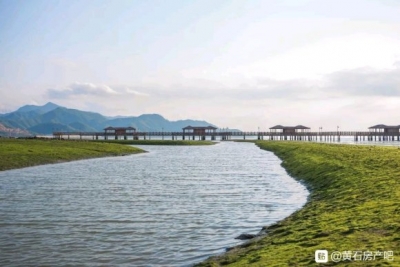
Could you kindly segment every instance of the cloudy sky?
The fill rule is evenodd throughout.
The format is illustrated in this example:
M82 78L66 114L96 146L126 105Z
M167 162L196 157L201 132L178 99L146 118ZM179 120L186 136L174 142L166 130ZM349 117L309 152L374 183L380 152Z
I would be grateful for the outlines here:
M400 125L400 1L396 0L283 0L217 1L213 0L113 1L0 0L0 113L10 112L25 104L44 104L49 101L68 107L99 112L105 115L138 115L146 113L158 113L171 120L190 118L206 120L219 126L249 130L266 129L276 124L289 125L304 124L316 130L321 126L325 129L362 130L375 123Z

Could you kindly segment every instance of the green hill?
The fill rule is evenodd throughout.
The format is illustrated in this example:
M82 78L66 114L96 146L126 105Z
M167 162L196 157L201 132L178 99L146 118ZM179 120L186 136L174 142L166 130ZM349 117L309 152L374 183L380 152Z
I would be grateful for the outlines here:
M181 131L183 127L190 126L204 126L213 125L205 121L193 120L186 120L170 121L158 114L146 114L135 117L118 117L110 118L94 112L84 111L59 106L50 102L42 106L27 105L20 108L13 112L6 114L1 114L0 119L0 123L10 128L26 130L33 134L50 134L54 131L100 131L109 126L119 127L130 126L134 127L140 131Z

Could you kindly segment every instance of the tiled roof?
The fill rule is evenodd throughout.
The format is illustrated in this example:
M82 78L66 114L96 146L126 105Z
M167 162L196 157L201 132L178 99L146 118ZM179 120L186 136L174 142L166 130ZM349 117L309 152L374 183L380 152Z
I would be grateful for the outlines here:
M274 126L268 129L309 129L311 128L302 125L292 126L287 126L278 125Z
M382 124L377 124L379 125L375 125L368 128L371 129L390 129L388 128L395 129L400 129L400 125L396 126L390 126Z
M218 128L211 126L189 126L191 125L187 126L183 128L184 130L191 129L212 129L214 130Z
M103 130L136 130L135 128L131 127L112 127L110 126L108 127Z

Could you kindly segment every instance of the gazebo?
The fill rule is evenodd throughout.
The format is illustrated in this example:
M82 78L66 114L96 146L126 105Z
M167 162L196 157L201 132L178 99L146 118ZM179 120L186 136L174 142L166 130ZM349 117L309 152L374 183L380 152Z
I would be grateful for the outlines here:
M281 133L286 134L293 134L298 133L309 132L310 130L310 128L302 125L292 126L287 126L277 125L270 128L269 128L271 132Z
M109 135L110 136L115 136L116 141L117 140L119 136L123 136L126 141L127 137L128 136L134 136L134 138L135 139L137 139L137 136L135 136L136 130L134 127L111 127L111 126L104 129L104 136L107 141Z
M206 139L206 135L211 135L211 140L215 140L215 136L217 128L213 126L190 126L190 125L183 128L183 139L185 139L185 135L191 135L193 140L194 140L195 136L199 136L202 140L205 140Z
M400 130L400 125L396 126L390 126L382 124L377 124L379 125L375 125L368 128L370 131L371 132L377 132L391 134L399 134Z

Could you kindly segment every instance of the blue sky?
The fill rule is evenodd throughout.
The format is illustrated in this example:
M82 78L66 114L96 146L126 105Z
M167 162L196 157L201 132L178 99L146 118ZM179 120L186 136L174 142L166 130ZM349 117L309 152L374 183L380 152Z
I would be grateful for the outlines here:
M399 124L400 82L400 2L387 0L313 1L309 0L263 1L30 1L0 0L0 113L9 112L24 104L44 104L49 101L69 107L99 112L105 115L139 115L145 113L158 113L171 120L188 118L203 119L222 127L240 128L245 130L266 129L276 124L289 125L305 124L314 128L335 129L338 124L342 129L362 129L378 123Z

